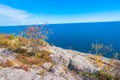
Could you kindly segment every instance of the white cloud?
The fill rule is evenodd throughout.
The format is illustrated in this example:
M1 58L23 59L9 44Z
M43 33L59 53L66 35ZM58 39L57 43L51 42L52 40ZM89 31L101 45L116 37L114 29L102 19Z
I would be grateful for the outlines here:
M0 13L1 15L11 17L11 18L20 20L26 18L30 16L24 11L15 9L4 5L0 5Z
M19 25L34 24L40 24L45 22L52 23L69 23L84 22L98 22L113 21L120 21L120 11L103 12L99 13L101 12L97 13L92 13L77 15L67 15L63 16L59 15L60 16L56 15L46 15L40 14L42 15L38 14L40 15L33 14L23 10L16 9L6 5L0 4L0 26L15 25Z
M4 5L0 4L0 26L2 26L6 25L4 26L9 25L18 25L33 24L40 23L40 19L41 21L40 17L38 17L34 15L23 10L16 9L9 6Z

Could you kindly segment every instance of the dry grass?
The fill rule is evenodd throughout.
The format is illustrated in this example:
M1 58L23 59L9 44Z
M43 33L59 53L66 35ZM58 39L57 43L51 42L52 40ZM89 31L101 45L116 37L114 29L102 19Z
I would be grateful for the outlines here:
M26 70L24 71L29 71L30 69L30 67L26 65L21 65L19 66L15 66L14 68L19 69Z
M0 63L0 66L3 67L11 67L19 69L22 69L26 71L29 71L32 65L34 65L41 66L43 63L48 62L52 62L52 61L49 56L50 56L50 52L42 50L40 51L39 52L37 57L31 56L28 55L30 54L22 53L18 53L17 52L16 59L10 60L5 61L7 62Z
M25 46L26 43L27 45L27 40L25 38L17 36L4 34L1 34L0 37L0 48L8 48L12 50L14 50L18 48L18 47Z
M51 62L51 60L49 56L50 54L50 52L42 50L41 50L36 57L32 56L29 56L29 52L26 56L26 54L20 54L22 53L18 54L17 54L16 58L24 64L26 64L30 66L32 65L36 65L40 66L44 63L47 62Z
M0 63L0 66L5 67L12 67L14 64L10 61L8 60L5 62Z
M27 71L32 65L36 65L40 66L44 63L47 62L51 62L51 60L49 56L50 56L50 52L43 50L39 50L47 46L48 44L48 43L44 41L47 33L47 29L42 35L41 30L39 27L30 26L32 27L28 27L25 31L27 32L24 33L27 37L16 36L11 34L10 35L8 34L0 34L0 48L7 48L11 50L17 54L16 59L12 60L7 60L6 62L0 63L0 66L5 67L14 67L19 69L23 69ZM27 34L29 31L31 35L32 33L34 36ZM37 35L36 36L36 31L38 31L39 34ZM36 29L38 29L40 30L38 30Z
M26 71L28 71L31 66L33 65L37 65L39 66L46 62L51 62L51 60L49 56L50 54L50 52L43 50L38 51L36 54L37 54L36 56L32 55L32 52L28 52L27 53L28 49L26 49L29 45L30 42L29 39L27 39L23 37L11 35L4 34L0 34L0 48L9 48L9 49L14 51L17 54L16 59L12 60L7 60L6 62L0 63L0 66L3 67L12 67L25 70ZM43 40L41 40L41 42L44 47L48 45L47 42L46 42ZM26 48L21 48L24 47Z
M33 44L37 45L37 47L42 46L43 47L45 47L49 44L45 41L40 39L40 41L38 38L38 40L40 44L38 45L38 43L35 44L35 42L34 44L32 40L31 42L31 39L27 39L24 37L11 35L10 33L10 35L4 34L0 34L0 48L9 48L9 49L14 51L18 51L19 48L24 47L28 47L26 48L31 47L32 48L31 44L32 44L33 43Z

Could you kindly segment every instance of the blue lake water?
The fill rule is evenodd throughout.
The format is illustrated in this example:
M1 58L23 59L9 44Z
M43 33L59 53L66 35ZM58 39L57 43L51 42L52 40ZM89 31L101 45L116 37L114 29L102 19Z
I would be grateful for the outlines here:
M120 53L120 22L105 22L101 23L82 23L66 24L50 24L46 25L46 27L47 29L52 31L52 33L48 35L48 37L47 41L51 44L53 44L60 47L68 49L70 48L74 50L81 51L79 52L84 52L88 53L91 49L91 44L97 41L106 45L112 44L114 49L115 49L116 52ZM18 33L19 31L23 31L26 26L20 26L22 27L14 26L10 26L2 27L1 25L0 29L0 33ZM112 57L112 54L114 53L110 53L105 56L109 57Z

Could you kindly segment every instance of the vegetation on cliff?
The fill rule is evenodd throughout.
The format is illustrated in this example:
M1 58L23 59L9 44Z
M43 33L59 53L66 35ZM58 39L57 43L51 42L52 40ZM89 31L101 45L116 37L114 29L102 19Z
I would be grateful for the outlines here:
M0 62L0 66L5 67L16 67L14 66L16 62L17 63L21 63L19 64L21 65L25 66L24 65L29 67L33 65L35 65L39 66L46 62L51 62L51 61L50 57L49 57L51 53L49 51L48 52L46 48L48 45L49 44L45 41L46 37L48 31L46 30L47 31L43 31L44 26L43 25L41 26L28 26L25 30L25 31L21 33L21 34L17 36L10 34L0 34L0 48L6 48L12 51L18 55L16 55L16 59L15 61L7 60L7 62L1 63Z
M20 33L20 35L14 36L16 35L8 34L0 34L0 48L5 48L10 50L14 52L16 55L14 60L9 59L8 58L6 62L1 62L0 64L0 68L5 67L11 67L26 70L24 71L28 71L33 65L38 66L40 66L46 62L50 62L53 63L50 57L51 52L46 48L50 45L44 40L48 37L46 36L48 32L47 30L44 30L44 25L42 26L28 26L25 30L25 31ZM103 55L108 54L106 53L112 52L113 48L112 45L107 46L103 44L94 43L96 44L92 44L92 51L89 53L94 53L94 55L90 55L86 56L88 60L94 67L99 68L99 70L93 73L92 71L92 73L88 71L78 71L78 74L81 76L87 77L88 79L95 80L119 80L120 78L119 69L120 71L120 63L118 61L118 53L114 53L114 55L113 59L106 61L105 60L107 59L104 59ZM73 59L73 64L72 62L71 64L72 66L76 66L76 64L74 64L75 61L76 63L77 56L76 59ZM67 57L65 56L66 60L67 59L69 60L65 62L67 62L68 62L70 66L69 56L71 55L65 54L68 55ZM78 58L83 59L84 58L82 58L78 56ZM68 67L68 66L66 63L65 65ZM61 55L59 56L61 57ZM53 59L55 59L54 57ZM63 58L59 58L61 59ZM82 61L84 60L80 60Z

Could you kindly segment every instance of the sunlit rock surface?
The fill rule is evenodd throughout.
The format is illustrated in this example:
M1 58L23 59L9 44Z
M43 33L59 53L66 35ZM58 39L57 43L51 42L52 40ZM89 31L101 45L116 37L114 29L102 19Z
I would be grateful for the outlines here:
M11 68L13 67L9 68L0 68L0 80L90 80L86 78L79 75L77 72L82 71L90 72L94 72L100 70L100 69L91 64L91 63L87 58L86 56L90 56L94 57L94 55L88 54L83 53L72 50L63 49L55 46L49 46L48 48L47 46L47 51L48 49L51 53L50 58L52 59L53 63L46 62L46 64L45 62L42 66L38 66L34 65L30 67L32 68L28 71L25 71L21 69ZM0 49L0 62L4 62L8 59L6 58L13 59L15 58L15 54L13 52L6 49ZM106 63L110 59L106 58L103 58Z

